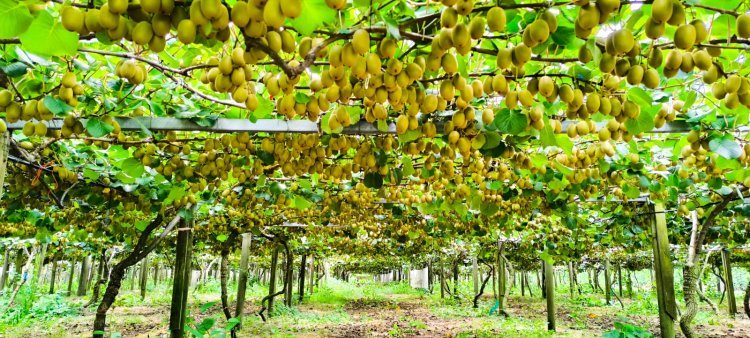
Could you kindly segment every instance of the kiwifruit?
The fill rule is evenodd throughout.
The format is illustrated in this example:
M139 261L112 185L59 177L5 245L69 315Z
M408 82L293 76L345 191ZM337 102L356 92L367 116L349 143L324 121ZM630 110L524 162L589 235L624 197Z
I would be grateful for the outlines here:
M741 38L750 38L750 13L743 13L737 17L736 22L736 27L737 35Z
M720 100L725 98L724 97L726 96L727 92L726 92L724 83L720 82L714 82L711 87L712 95L716 98Z
M654 89L658 87L660 80L658 73L654 68L647 68L643 73L642 82L647 88Z
M177 36L180 42L184 44L189 44L194 42L196 37L196 27L192 20L187 19L180 21L177 30Z
M693 54L693 60L695 64L696 67L702 70L708 70L712 65L712 59L710 55L707 51L703 50L696 50Z
M717 81L717 80L719 76L719 72L718 67L714 66L716 65L711 65L706 71L703 75L702 80L707 84L712 84Z
M263 8L263 21L270 27L274 29L280 28L283 24L285 19L280 7L280 0L268 0ZM208 1L214 1L218 2L220 0L201 0L202 3ZM205 17L210 19L211 17L204 12ZM203 9L203 5L200 7Z
M734 93L738 91L740 87L741 83L741 77L735 74L731 74L733 75L728 76L725 82L724 88L727 93Z
M640 65L633 65L629 70L627 74L627 80L629 84L633 85L637 85L641 83L643 79L644 75L644 70L642 66Z
M624 54L628 52L634 47L635 41L633 36L629 29L621 29L614 32L611 38L613 42L613 46L617 54Z
M546 75L539 78L538 85L538 90L541 95L545 97L550 97L553 93L555 89L555 84L552 78Z
M147 21L142 21L135 25L132 31L132 38L134 43L141 45L145 45L151 41L153 34L151 23Z
M526 29L529 33L529 37L537 44L542 43L549 37L550 31L549 27L546 21L542 20L536 20L528 25Z
M286 17L291 18L296 18L300 16L302 8L301 0L285 0L280 2L280 6L282 14Z
M80 31L84 25L85 16L83 12L79 9L68 5L62 7L61 12L61 18L62 24L65 29L69 31L76 32Z
M109 11L114 14L122 14L127 12L128 6L128 0L108 0L108 3L107 1Z
M576 23L583 29L588 30L592 29L599 24L600 14L599 10L594 5L588 4L581 7L577 18Z
M645 33L647 37L654 40L660 38L664 33L666 28L665 23L656 21L652 18L648 19L645 25Z
M629 69L631 68L631 64L627 58L619 58L616 63L615 68L615 74L620 77L625 77L628 73Z
M159 12L161 7L161 1L159 0L141 0L140 2L141 8L144 12L153 14Z
M696 40L696 30L694 25L688 24L683 24L678 27L675 32L674 37L674 42L676 47L684 50L688 50L692 48Z
M358 54L362 55L368 51L370 47L370 37L368 32L364 29L360 29L355 31L352 37L352 47L354 52Z
M679 0L672 0L672 14L667 22L669 24L673 26L678 26L684 24L686 15L683 6Z
M663 60L663 55L662 50L658 47L653 47L650 52L648 58L648 62L650 66L654 68L658 68L662 66Z
M619 8L620 6L620 0L598 0L595 4L601 13L605 13L608 14L613 12Z
M112 13L109 9L109 4L104 4L101 8L99 14L99 23L101 27L108 30L116 28L119 25L120 15Z
M693 70L694 66L694 62L692 56L692 54L688 52L684 52L683 54L682 52L682 61L680 65L680 70L681 70L686 73L690 72Z
M523 65L531 59L531 49L524 44L519 44L513 48L512 59L514 65L519 66Z
M657 23L664 23L668 21L671 17L673 13L673 0L654 0L652 4L651 12L652 12L651 16L653 20Z
M490 9L487 13L486 17L487 21L487 25L490 31L495 32L501 32L505 30L506 24L506 17L504 9L496 6Z
M471 38L476 40L482 38L485 30L485 21L484 17L480 16L475 16L470 22L468 26L469 31Z
M543 11L541 15L540 14L540 19L544 20L547 24L548 25L549 33L553 33L557 31L558 25L557 19L555 15L552 12L548 11Z
M670 69L674 70L679 69L680 65L682 61L682 56L680 52L676 50L671 50L667 55L664 66L666 69Z
M446 7L443 11L441 15L441 26L444 28L453 28L457 23L458 19L458 15L455 8L451 7Z
M701 43L705 41L707 39L708 35L708 31L703 21L698 19L693 20L689 24L696 28L695 29L696 33L695 43Z
M238 1L232 8L230 14L231 21L237 26L243 28L247 26L251 19L250 15L250 11L249 7L251 6L246 2Z
M593 55L584 43L579 49L578 56L579 61L583 63L587 63L591 61L593 59Z
M510 67L512 63L512 59L513 49L509 48L500 48L497 55L496 60L496 64L499 69L506 69Z
M615 69L616 61L616 57L610 54L605 53L604 55L603 53L599 64L599 69L604 73L610 73Z

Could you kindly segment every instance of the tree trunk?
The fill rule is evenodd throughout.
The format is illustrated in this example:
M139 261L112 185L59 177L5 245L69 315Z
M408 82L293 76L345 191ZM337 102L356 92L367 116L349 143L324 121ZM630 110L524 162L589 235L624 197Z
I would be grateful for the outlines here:
M611 292L612 292L611 288L610 265L608 260L604 260L604 266L605 288L605 295L606 303L608 306L611 302Z
M747 286L746 286L744 298L743 303L744 310L746 315L750 318L750 283L749 281Z
M232 317L228 301L227 279L229 271L228 270L228 265L229 247L226 242L221 251L220 272L220 285L221 293L220 297L222 306L222 310L227 320L231 319Z
M458 258L454 261L453 268L453 274L454 284L453 293L453 297L455 300L459 300L458 288L459 278L459 265Z
M284 285L285 283L285 305L288 307L292 307L292 300L293 278L293 265L294 259L291 250L286 250L286 255L288 256L286 260L285 269L285 274L284 276L285 280Z
M171 338L183 338L185 333L184 329L187 311L187 301L192 273L192 247L194 218L188 221L183 219L182 227L178 233L177 240L175 268L175 277L173 281L172 299L170 313L169 326L171 334Z
M555 312L554 289L553 269L553 265L545 261L544 262L544 287L546 296L547 312L547 323L548 321L547 329L551 331L556 331L555 318Z
M149 243L148 239L151 234L162 221L162 216L158 215L141 233L136 243L132 252L113 267L109 275L109 281L101 302L97 308L94 323L94 337L99 338L104 337L106 325L106 316L108 311L114 302L119 292L126 271L140 261L145 258L148 253L154 250L161 240L170 232L176 222L180 220L180 216L176 216L173 220L161 234Z
M273 314L274 296L276 292L276 276L278 261L279 249L277 244L273 250L271 261L270 273L269 282L269 287L268 312L268 317L271 317Z
M732 273L731 258L730 252L727 248L722 251L722 260L726 282L727 297L728 305L728 311L731 318L734 318L737 311L736 306L735 293Z
M680 327L684 335L688 338L696 337L695 333L692 328L691 323L697 313L696 284L696 278L695 267L692 265L685 265L683 268L683 289L685 304L685 309L680 320Z
M107 278L106 267L106 249L102 249L97 270L97 278L92 295L92 297L89 301L84 307L87 307L97 302L99 297L100 289L102 284L106 283Z

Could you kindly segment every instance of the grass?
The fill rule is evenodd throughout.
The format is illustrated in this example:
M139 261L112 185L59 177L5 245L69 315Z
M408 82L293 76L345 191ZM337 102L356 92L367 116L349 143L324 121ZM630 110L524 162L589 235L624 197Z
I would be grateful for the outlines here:
M437 289L431 294L425 290L412 289L407 283L377 283L365 278L344 282L331 277L301 304L290 308L282 304L281 297L277 298L272 320L264 323L259 317L249 313L243 317L243 334L249 336L273 336L284 337L330 335L342 330L362 329L365 336L368 329L394 337L412 336L428 330L434 330L436 324L452 323L451 330L458 330L456 337L486 337L509 336L552 337L546 330L545 303L533 277L531 282L535 296L520 297L517 287L508 300L511 316L505 319L489 312L495 303L491 283L486 289L477 309L472 308L471 297L473 286L470 280L462 279L459 284L460 302L447 296L442 300ZM656 296L648 285L650 281L649 273L644 271L636 277L643 287L634 291L634 298L624 297L625 310L613 298L613 304L605 305L603 293L592 293L585 273L578 277L585 294L570 298L567 282L559 283L555 293L558 306L558 326L564 329L554 336L598 335L612 328L614 322L630 323L650 329L657 312ZM71 336L66 327L78 326L77 332L86 331L93 319L91 309L82 311L81 306L88 298L66 297L61 294L50 295L32 294L30 288L21 289L14 307L7 307L8 293L0 296L0 311L0 331L8 337L23 337L31 333L53 337ZM121 315L108 317L113 328L152 328L164 330L168 322L171 287L169 283L149 284L145 300L141 300L138 289L131 291L127 283L114 305ZM192 286L189 298L191 305L189 320L192 329L205 329L207 336L225 334L227 323L217 306L220 286L218 281L211 280L196 287ZM702 304L694 323L699 325L728 327L735 324L722 313L718 318ZM255 305L268 293L267 285L252 283L247 288L247 300ZM707 295L716 301L719 297L713 285L706 285ZM736 274L739 281L747 280L747 274L743 271ZM236 285L230 283L229 290L235 290ZM234 294L230 291L230 302L234 301ZM256 307L251 305L247 311L255 311ZM681 296L677 303L682 306Z

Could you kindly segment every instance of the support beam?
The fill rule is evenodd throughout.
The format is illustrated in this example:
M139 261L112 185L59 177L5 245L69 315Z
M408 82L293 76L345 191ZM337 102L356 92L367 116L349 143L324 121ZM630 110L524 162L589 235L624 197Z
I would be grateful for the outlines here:
M241 235L242 236L241 253L239 272L240 272L236 300L236 308L235 317L239 319L238 329L241 327L242 319L244 312L244 304L245 300L248 276L248 268L249 254L252 236L249 232Z
M726 285L727 297L728 312L731 318L734 318L737 311L734 286L733 281L731 261L731 254L728 249L724 248L721 252Z
M674 275L672 262L669 253L669 246L667 226L664 211L664 206L659 203L650 205L653 212L653 218L651 221L651 234L653 243L654 259L654 277L656 284L659 312L660 332L662 338L675 338L675 333L674 323L677 317L677 312L674 287Z
M184 217L181 221L181 226L178 230L176 252L175 267L169 325L171 338L182 338L186 335L184 329L187 310L187 300L192 272L191 261L192 263L192 239L193 235L192 231L194 224L194 218L187 220Z
M307 120L262 119L252 122L247 119L236 119L220 118L211 126L201 126L189 120L170 117L115 117L122 131L128 131L200 131L214 133L238 133L242 132L255 133L263 132L274 133L322 133L317 123ZM388 123L387 129L379 130L376 124L369 123L365 121L361 121L343 129L342 134L357 135L390 134L396 134L395 123ZM645 132L654 134L685 133L690 132L690 126L684 121L667 122L664 126ZM48 130L60 130L63 124L63 119L54 119L49 121L41 121L47 125ZM12 123L6 123L9 130L22 130L25 120ZM561 133L566 133L568 128L575 125L575 121L562 121L562 128ZM598 122L596 130L606 127L606 123ZM443 130L442 123L437 123L437 130ZM81 121L85 126L87 118ZM741 131L748 128L737 128Z
M544 287L546 296L547 316L547 329L550 331L556 331L555 318L554 283L553 270L553 265L546 261L543 261Z

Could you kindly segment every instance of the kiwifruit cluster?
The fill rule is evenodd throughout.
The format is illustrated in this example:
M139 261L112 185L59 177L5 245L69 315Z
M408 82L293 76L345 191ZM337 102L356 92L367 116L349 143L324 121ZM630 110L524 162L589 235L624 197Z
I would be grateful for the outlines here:
M123 60L118 63L115 68L115 75L121 78L125 79L132 84L137 86L143 83L147 78L148 72L144 64L137 62L132 59L126 59L128 60Z
M208 70L202 73L200 77L201 82L210 85L211 89L221 93L230 93L233 100L239 103L245 104L248 109L255 110L258 104L254 86L250 82L253 78L253 71L251 66L246 61L246 53L241 47L236 47L230 52L220 58L214 57L209 58L207 64L211 66Z

